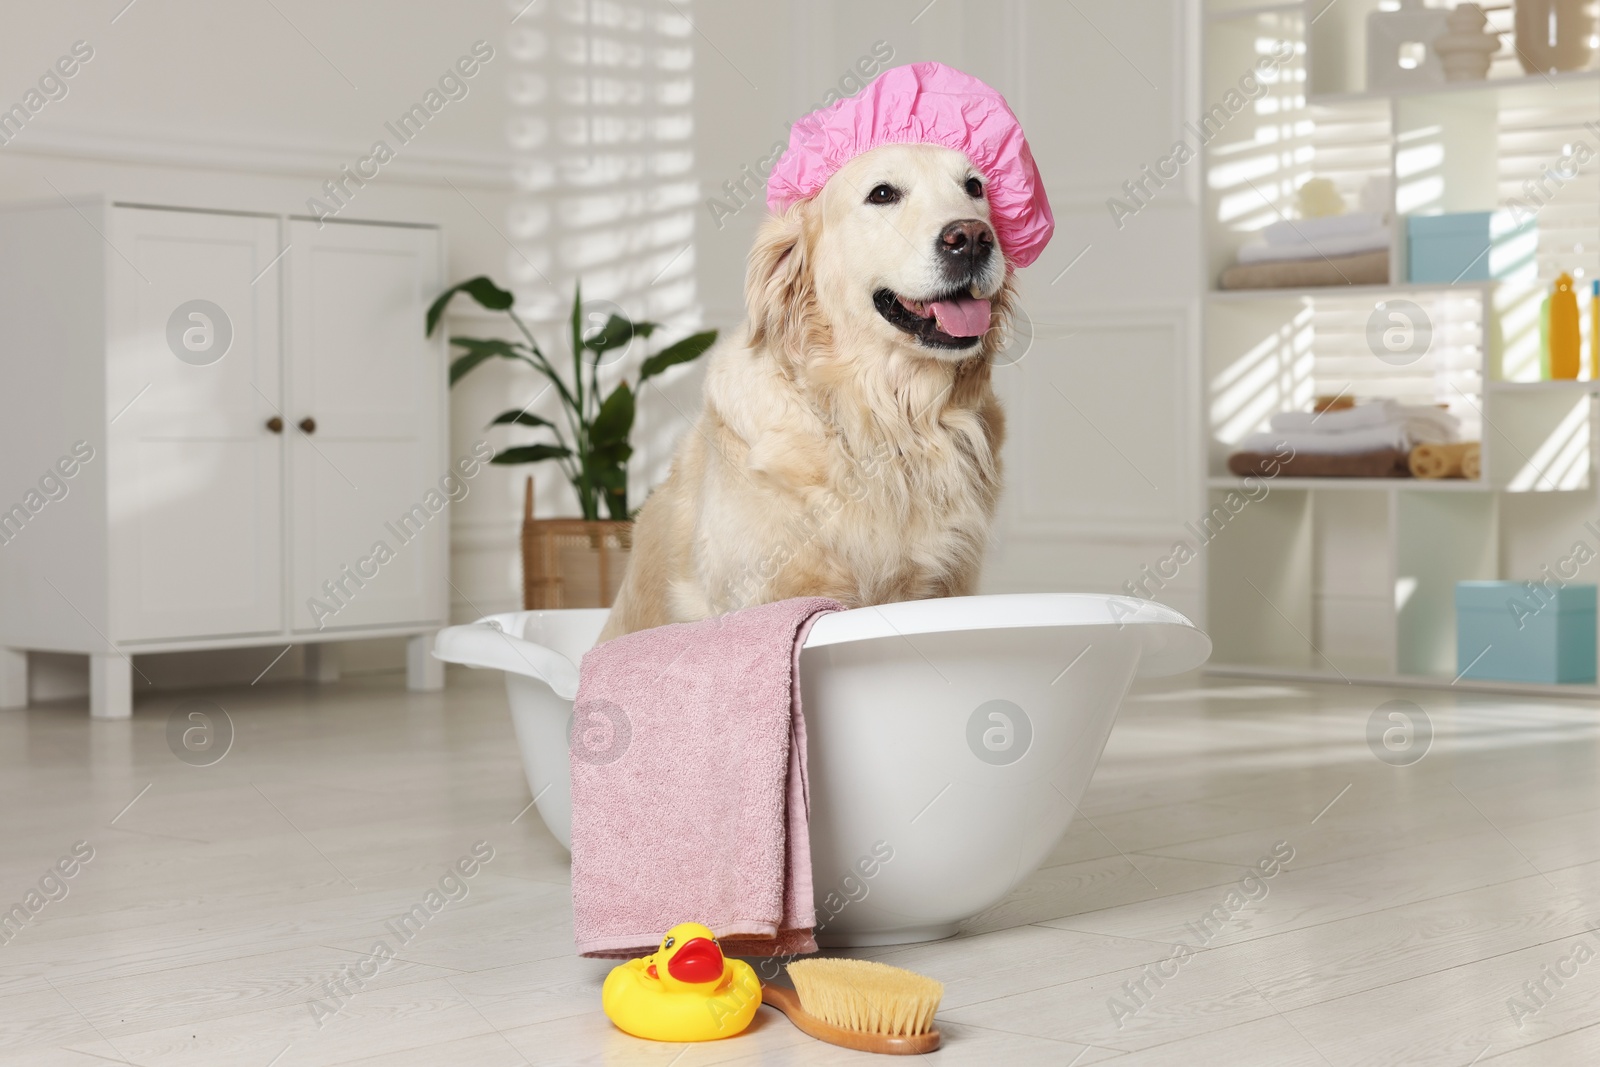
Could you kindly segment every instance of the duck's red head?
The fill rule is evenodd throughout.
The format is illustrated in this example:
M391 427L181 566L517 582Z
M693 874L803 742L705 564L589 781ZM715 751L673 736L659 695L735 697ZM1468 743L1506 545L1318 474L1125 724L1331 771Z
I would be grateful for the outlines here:
M682 990L686 987L701 987L718 983L725 975L725 959L711 929L700 923L680 923L671 929L663 939L646 970L650 977L659 979L668 990Z
M667 970L671 977L684 984L700 984L714 982L722 977L725 966L724 957L715 941L702 937L696 937L683 944L667 961Z

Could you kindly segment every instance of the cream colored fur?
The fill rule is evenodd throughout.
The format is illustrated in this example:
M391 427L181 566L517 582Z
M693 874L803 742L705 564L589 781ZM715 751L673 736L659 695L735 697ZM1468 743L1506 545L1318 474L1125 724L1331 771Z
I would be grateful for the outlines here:
M1013 289L1001 255L995 254L977 292L994 300L990 331L974 349L942 350L924 347L878 315L871 297L881 287L920 300L941 290L933 249L940 230L959 218L988 218L988 201L971 199L964 185L976 172L962 153L926 145L896 145L865 152L836 173L818 196L766 221L750 254L746 288L749 322L710 353L701 415L679 444L668 479L648 498L638 518L629 568L601 640L666 623L686 621L795 596L825 595L853 606L974 593L1001 485L1002 413L990 385L990 363L1009 313ZM893 206L867 204L868 192L881 182L901 188L905 198Z

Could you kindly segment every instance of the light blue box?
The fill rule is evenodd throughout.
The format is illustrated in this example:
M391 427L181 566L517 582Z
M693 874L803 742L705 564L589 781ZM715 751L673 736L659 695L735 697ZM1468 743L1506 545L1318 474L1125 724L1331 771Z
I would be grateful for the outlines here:
M1504 279L1533 265L1537 246L1537 223L1532 215L1520 221L1509 211L1501 210L1407 217L1407 278L1411 283L1432 284L1468 283Z
M1555 591L1540 585L1513 581L1463 581L1456 584L1458 670L1463 678L1502 681L1590 684L1596 683L1597 614L1597 586L1572 584Z

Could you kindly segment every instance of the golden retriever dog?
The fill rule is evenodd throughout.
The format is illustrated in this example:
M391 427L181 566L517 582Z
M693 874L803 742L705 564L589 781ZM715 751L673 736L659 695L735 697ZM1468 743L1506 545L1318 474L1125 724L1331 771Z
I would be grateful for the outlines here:
M991 364L1014 300L1011 277L991 223L984 178L963 153L935 145L884 145L857 156L831 177L818 195L766 220L749 256L746 289L748 322L710 353L701 414L677 448L668 479L646 500L637 520L628 570L601 639L792 597L828 595L849 607L974 593L1001 486L1002 412L991 387Z

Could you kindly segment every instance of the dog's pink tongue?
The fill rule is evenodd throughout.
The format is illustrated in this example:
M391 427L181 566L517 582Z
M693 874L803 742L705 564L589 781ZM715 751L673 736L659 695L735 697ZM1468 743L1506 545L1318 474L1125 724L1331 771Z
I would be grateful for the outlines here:
M969 337L981 335L990 327L990 300L959 297L953 300L931 302L929 306L940 329L947 334L956 337Z

